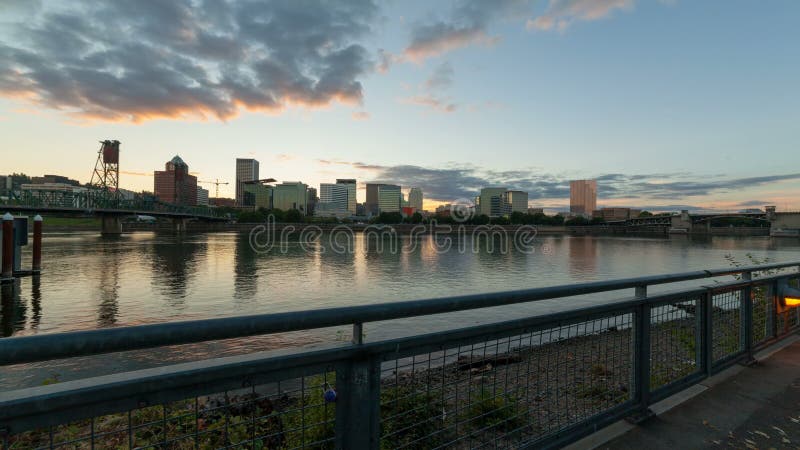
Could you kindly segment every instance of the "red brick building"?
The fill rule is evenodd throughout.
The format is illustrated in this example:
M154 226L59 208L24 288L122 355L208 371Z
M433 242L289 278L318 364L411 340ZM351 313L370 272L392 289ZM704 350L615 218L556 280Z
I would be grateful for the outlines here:
M197 178L189 174L189 167L177 154L173 159L166 163L164 171L154 171L154 192L156 197L161 201L178 205L189 206L196 206L197 202Z

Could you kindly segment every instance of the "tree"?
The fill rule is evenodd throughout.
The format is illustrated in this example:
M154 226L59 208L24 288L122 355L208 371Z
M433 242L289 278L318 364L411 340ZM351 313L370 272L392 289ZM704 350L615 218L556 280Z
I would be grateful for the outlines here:
M511 213L510 218L509 216L510 223L515 224L523 224L527 223L528 217L527 218L528 215L518 211L516 211Z
M578 217L574 217L567 220L563 223L567 226L586 226L589 224L589 220L583 217L579 216Z
M638 217L650 217L654 215L651 212L644 210L639 213Z
M284 220L289 223L299 223L304 221L304 216L299 210L295 209L288 209L285 214Z
M414 212L414 213L410 218L410 223L417 224L419 224L423 222L423 218L422 214L418 212Z

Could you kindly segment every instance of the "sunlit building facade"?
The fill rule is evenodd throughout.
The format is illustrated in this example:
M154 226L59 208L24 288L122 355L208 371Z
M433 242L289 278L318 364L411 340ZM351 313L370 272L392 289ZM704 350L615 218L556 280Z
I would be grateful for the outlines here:
M570 213L577 215L589 215L596 209L597 195L597 180L574 180L570 182Z

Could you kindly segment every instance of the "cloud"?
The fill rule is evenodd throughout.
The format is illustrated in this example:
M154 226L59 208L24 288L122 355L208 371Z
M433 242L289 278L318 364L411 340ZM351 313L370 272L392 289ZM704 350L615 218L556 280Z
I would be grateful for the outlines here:
M495 0L491 1L477 0L460 0L455 6L451 12L448 20L438 20L422 23L418 23L412 28L410 42L403 53L405 59L415 62L420 63L429 58L454 50L472 45L492 46L498 42L499 38L488 34L488 28L495 19L523 17L529 12L532 0Z
M634 0L550 0L545 13L533 19L527 19L526 28L530 30L536 29L546 31L555 28L562 32L576 21L592 21L608 17L617 9L628 10L632 9L634 5Z
M456 164L441 168L429 168L413 165L380 165L340 161L320 161L320 162L345 165L370 172L368 178L373 182L395 183L404 186L418 186L423 189L426 199L435 201L448 202L461 198L474 198L482 187L493 186L503 186L528 192L530 200L568 198L570 177L542 173L540 169L526 168L503 171L484 170L473 166ZM600 202L610 200L616 204L629 199L634 206L643 201L666 201L664 208L701 210L706 208L682 203L689 199L742 191L783 181L800 182L800 173L739 178L712 177L685 173L618 174L612 173L597 176ZM739 206L762 206L768 202L742 202Z
M432 73L421 87L421 92L415 95L401 99L404 103L423 106L438 112L450 113L456 111L457 106L450 97L443 93L453 84L454 70L452 66L449 62L443 62L436 67Z
M351 114L351 117L355 120L368 120L370 117L369 113L365 111L356 111Z
M370 33L380 11L372 0L340 2L279 0L268 2L251 1L179 0L167 2L110 2L93 0L77 4L49 4L6 25L0 35L0 96L24 98L34 103L89 119L136 122L158 118L211 117L224 120L233 117L243 110L278 112L288 107L316 108L336 103L361 104L363 97L362 77L375 69L375 63L359 41Z

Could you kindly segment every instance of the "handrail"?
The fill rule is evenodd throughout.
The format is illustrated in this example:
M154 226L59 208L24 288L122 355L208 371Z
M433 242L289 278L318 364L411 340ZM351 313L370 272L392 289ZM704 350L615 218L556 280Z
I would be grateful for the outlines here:
M143 349L268 334L365 323L500 306L671 283L793 267L800 267L800 261L765 265L705 270L520 290L355 306L198 320L94 330L48 334L0 339L0 366L64 358Z

